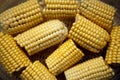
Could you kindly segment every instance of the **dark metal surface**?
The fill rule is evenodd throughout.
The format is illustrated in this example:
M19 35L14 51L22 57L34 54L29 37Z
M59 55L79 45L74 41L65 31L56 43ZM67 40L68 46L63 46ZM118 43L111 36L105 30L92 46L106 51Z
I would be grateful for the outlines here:
M8 9L21 3L27 0L0 0L0 13Z

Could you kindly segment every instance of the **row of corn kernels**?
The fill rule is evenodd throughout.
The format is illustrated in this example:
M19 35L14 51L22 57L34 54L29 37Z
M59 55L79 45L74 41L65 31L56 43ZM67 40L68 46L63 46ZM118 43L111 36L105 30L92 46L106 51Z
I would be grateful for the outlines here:
M118 27L115 31L113 27L110 37L108 32L104 29L108 30L114 15L115 9L112 7L105 4L98 0L81 0L80 2L75 0L71 3L71 1L69 0L58 2L60 1L54 0L51 1L47 0L43 3L47 5L46 6L43 10L43 13L41 9L40 11L40 6L37 0L31 0L20 5L15 8L9 10L0 15L1 20L1 26L5 28L2 29L10 28L11 29L6 32L13 35L22 32L24 33L19 34L15 37L14 38L7 34L1 33L0 34L0 40L1 40L0 44L1 50L0 52L1 62L7 70L9 74L11 74L15 72L20 70L21 68L26 67L26 69L22 71L21 78L24 80L39 80L37 79L44 80L56 80L55 76L65 71L65 75L67 80L79 80L83 79L88 80L108 80L112 78L114 74L114 72L104 61L102 57L92 59L88 61L82 63L72 68L71 67L81 60L84 55L84 53L77 47L75 43L76 43L80 46L94 53L99 53L107 44L107 42L110 42L110 44L107 51L108 52L106 56L106 61L108 64L115 63L119 63L119 42L120 37L118 32L119 28ZM17 44L21 46L19 47L25 48L25 49L30 57L31 56L45 49L50 47L63 41L68 35L69 40L66 41L48 57L45 61L47 65L48 69L43 66L40 62L36 61L32 64L31 62L26 55L17 45ZM57 19L71 17L75 18L75 14L76 16L76 20L73 24L69 32L69 34L65 24L62 22L58 20L54 20L48 21L31 29L30 28L38 24L42 21L43 17L43 16L47 18L52 19L57 18ZM19 8L24 11L22 11L14 14L14 15L6 17L7 15L12 14L9 12L15 12ZM47 9L48 11L48 15L50 14L50 17L49 16L45 16L46 14L44 11ZM107 11L103 13L105 14L100 14L100 13L103 9ZM107 18L107 21L106 19L106 15L109 11L111 12ZM31 7L27 9L23 9L27 6L26 5L30 6ZM114 44L118 44L118 46L117 47L113 47ZM77 6L73 7L69 8L70 5ZM21 24L19 23L19 19L22 20ZM78 12L82 14L81 15L77 14L77 16L76 13ZM52 7L56 5L60 5L56 7ZM56 13L60 13L57 17ZM62 14L66 14L69 16L63 15L62 17ZM89 16L85 15L89 13L90 13ZM56 14L55 17L51 17L55 14ZM116 54L115 55L113 51L115 50ZM96 18L92 18L96 16L99 16ZM39 14L40 15L36 16L38 12ZM79 5L80 3L80 7L76 7ZM76 8L77 8L78 11L76 11L75 7ZM101 22L96 22L96 21L100 21ZM96 65L97 66L92 66L92 65ZM89 3L93 5L89 5L89 4ZM53 12L51 12L52 10L53 8ZM98 10L98 12L96 11L94 10ZM88 13L85 11L89 11ZM107 24L107 26L105 25L103 24ZM70 12L73 11L72 13ZM17 15L20 14L22 15ZM38 23L37 21L38 18ZM28 24L27 26L25 25ZM75 9L75 13L74 12Z
M77 43L82 47L87 49L87 50L91 51L95 53L97 53L100 51L96 52L92 51L93 50L92 48L88 48L87 46L92 47L96 49L97 49L97 47L93 45L89 44L92 42L92 39L91 39L92 35L96 37L98 36L94 34L91 34L90 33L89 31L94 32L96 29L96 31L100 29L102 31L101 34L99 33L101 32L97 33L101 35L101 36L97 37L100 38L102 39L98 39L99 40L105 40L105 43L109 41L109 36L107 32L108 31L106 31L85 18L79 15L75 16L78 18L79 18L73 25L70 31L69 32L68 36L70 39L63 43L60 47L56 50L46 59L46 63L50 72L54 75L57 75L65 71L76 63L80 60L81 60L84 55L84 54L81 50L77 48L74 42L73 42L74 41ZM26 66L22 63L23 64L18 64L20 60L23 61L29 61L29 59L27 59L27 56L25 60L23 59L25 58L19 58L20 54L22 57L21 53L17 54L14 58L14 54L11 54L12 53L17 50L17 45L14 49L14 45L16 45L14 39L16 40L28 39L28 41L32 38L39 36L40 35L35 35L37 34L33 31L41 30L46 33L43 34L43 36L34 41L38 47L40 45L37 43L36 42L43 38L43 40L46 36L44 34L46 34L51 35L47 32L43 30L45 29L41 27L38 27L41 25L38 26L27 31L23 33L18 35L18 36L13 39L11 36L3 33L0 34L1 40L1 60L2 64L3 64L10 74L16 71L19 71L22 67L26 67L32 63L28 62L30 63ZM52 31L52 34L56 33L57 30L60 30L64 29L63 30L62 33L57 34L60 35L62 34L61 40L64 40L67 34L67 29L63 23L61 21L57 20L53 20L42 24L40 24L48 27L50 31ZM89 80L90 79L102 79L107 78L107 79L111 78L114 74L114 73L111 68L107 67L108 68L105 68L106 71L105 71L104 75L105 74L109 73L108 74L107 76L101 77L102 73L99 73L97 78L92 76L93 77L89 76L89 78L88 75L93 74L88 72L85 77L81 77L84 79L84 78L87 79L87 76ZM76 33L79 36L79 31L82 34L84 34L83 30L88 36L90 35L91 36L91 37L89 37L85 36L76 37L72 37L69 35L77 36ZM79 40L85 41L84 44L86 43L87 45L80 44L76 41L81 41ZM86 24L81 21L81 22L78 20L82 20L89 23ZM58 36L55 36L53 35L50 39L53 39ZM48 40L45 41L44 42L40 44L44 44L44 43L49 40L48 39L49 38L45 38ZM104 48L106 45L107 44L103 45L101 46L103 46L100 50ZM75 34L71 34L71 31L72 29ZM48 45L50 45L52 43L54 43L54 40L52 42L47 44ZM85 26L86 26L85 30L84 27L82 30L82 26L84 25ZM113 35L112 32L114 32L115 34L116 30L114 31L114 27L113 30L111 33ZM74 29L79 30L78 34ZM66 74L66 78L70 79L68 78L69 75ZM116 36L116 38L119 38L119 34L117 35ZM96 41L94 44L98 45L98 43ZM14 67L18 65L18 69L17 69ZM33 33L31 35L30 37L29 34L30 34L29 32ZM58 38L56 41L58 41L56 44L59 43ZM16 53L22 50L19 49ZM61 28L61 29L57 28L56 27L62 27ZM30 56L34 54L32 54L28 53ZM79 27L76 25L76 27L75 24L77 24L79 25ZM103 66L108 66L104 63L106 62L102 62L106 65ZM93 39L93 40L97 40L97 39L97 38ZM37 46L33 46L32 48L36 47ZM46 48L50 47L51 46L47 46ZM52 27L50 29L48 26ZM22 41L21 42L17 44L20 45L20 44ZM90 25L94 25L95 26L90 26ZM93 63L91 62L90 62L91 65ZM104 36L106 33L106 37ZM12 48L9 46L13 46ZM99 68L98 66L98 70L99 72ZM108 70L110 72L106 72ZM118 61L116 62L119 62L119 58ZM104 70L104 68L103 67L103 72ZM93 73L95 74L94 70ZM71 79L70 77L71 80L75 80L73 79ZM87 26L88 27L88 31L87 28ZM56 30L54 28L58 29ZM100 41L99 44L101 44ZM5 53L9 52L8 53L8 54ZM19 60L17 60L15 59L19 59ZM87 68L88 67L84 68L87 69ZM27 74L26 72L25 76ZM56 23L58 24L53 24ZM90 29L91 27L91 30L89 30ZM72 39L74 40L72 41L73 40L70 40ZM87 39L87 44L86 42ZM5 41L6 43L3 42ZM40 51L39 49L38 52ZM25 52L24 55L25 57ZM101 59L103 60L102 57ZM75 77L76 79L76 74ZM13 55L13 57L11 56ZM87 62L89 63L89 61ZM98 62L97 64L99 64ZM119 27L118 28L119 30ZM5 54L2 54L3 53ZM4 57L5 56L7 57ZM79 80L79 77L78 78Z
M108 31L110 31L112 26L112 24L114 17L116 9L113 7L104 3L99 0L65 0L59 0L61 1L55 0L43 0L42 2L38 2L38 0L29 0L19 5L7 10L4 12L0 14L0 20L1 26L3 31L12 35L15 35L25 31L37 25L46 20L55 19L65 20L74 19L75 15L79 13L80 14L92 21L96 24Z

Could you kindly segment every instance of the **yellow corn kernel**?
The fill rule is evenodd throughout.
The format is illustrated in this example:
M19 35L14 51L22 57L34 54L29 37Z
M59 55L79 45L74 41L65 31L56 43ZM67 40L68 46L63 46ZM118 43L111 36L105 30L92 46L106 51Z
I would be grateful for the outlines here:
M52 20L47 22L46 22L31 29L23 33L16 36L15 39L20 46L25 48L25 50L29 53L27 54L32 55L47 48L56 44L57 44L65 39L68 33L68 31L63 22L62 22L58 20Z
M111 39L110 38L110 43L109 43L107 51L105 61L109 64L111 64L114 63L112 64L116 63L114 64L118 63L119 65L120 61L120 26L115 26L117 27L113 27L113 28L110 35Z
M76 20L78 20L74 23L73 24L73 25L70 31L69 32L68 37L72 39L82 47L90 51L95 53L99 53L101 49L102 50L104 48L109 40L109 34L106 32L108 31L106 31L97 25L88 20L82 16L81 17L78 13L76 16Z
M22 80L57 80L54 75L51 74L43 64L38 61L35 61L34 63L29 66L24 70L20 76L21 76Z
M0 61L3 65L9 74L13 74L12 73L20 70L21 68L26 67L31 64L31 62L22 50L20 50L13 38L13 37L7 34L0 33L0 35L3 34L0 38L0 55L1 61Z
M114 73L112 69L113 68L111 68L107 65L105 63L102 57L98 57L98 58L91 59L87 61L77 65L71 68L64 72L67 80L111 80L111 79L114 75Z
M79 7L78 2L77 0L44 0L45 5L46 5L44 9L43 10L43 14L46 19L56 19L65 20L69 19L74 18L76 13L77 13Z
M0 38L4 35L3 32L0 32Z
M43 21L42 15L40 7L41 7L39 3L38 4L38 0L29 0L19 5L7 10L4 12L0 14L0 20L1 26L3 31L12 35L14 35L20 33L29 29L32 27L36 26L37 25L42 21Z
M70 39L65 42L56 50L46 59L46 63L49 69L49 71L55 75L57 75L63 72L67 69L74 65L76 63L80 60L81 60L84 55L81 50L79 50L71 39Z
M115 8L107 4L102 2L103 1L97 0L81 0L80 3L80 7L79 8L80 14L81 14L95 23L101 27L109 31L111 29L112 25L112 24L116 10Z

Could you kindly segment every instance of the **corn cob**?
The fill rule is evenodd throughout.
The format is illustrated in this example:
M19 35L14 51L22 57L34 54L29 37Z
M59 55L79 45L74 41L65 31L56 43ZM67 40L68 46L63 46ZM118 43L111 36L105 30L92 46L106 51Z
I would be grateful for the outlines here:
M56 19L65 20L69 19L74 18L76 13L77 13L79 9L77 8L79 8L78 1L76 0L44 0L44 4L46 5L44 9L43 10L43 14L46 20L47 19Z
M49 47L59 43L59 42L63 41L68 33L67 29L63 23L61 21L57 20L53 20L49 21L37 26L37 27L31 29L23 33L18 35L18 36L15 37L15 39L20 46L25 48L29 55L32 55L36 53Z
M97 57L99 58L95 58L85 62L77 65L71 68L64 72L67 79L68 80L111 80L112 76L113 78L114 73L112 69L108 66L106 65L102 57Z
M1 62L9 74L13 74L12 73L20 70L21 68L26 67L30 64L31 64L31 62L22 50L21 51L15 42L12 36L8 35L9 34L5 34L1 33L0 31L0 35L2 34L2 36L0 36L0 56L1 60L0 62Z
M106 31L97 25L95 24L83 17L78 14L76 16L76 20L78 20L74 23L73 24L73 25L70 31L69 30L69 34L68 37L72 39L82 47L90 51L95 53L99 53L101 49L103 49L106 45L109 40L109 34L106 32L108 31Z
M4 32L14 35L15 34L17 34L26 30L30 29L30 28L35 26L41 22L43 20L40 7L41 7L37 0L29 0L19 5L7 10L4 12L0 14L0 21L2 29Z
M24 70L20 76L21 76L22 80L57 80L54 75L51 74L43 64L38 61L35 61L34 63L29 66Z
M111 34L110 33L111 40L108 47L106 56L105 61L109 64L116 63L120 63L120 26L118 27L113 27Z
M73 65L81 59L84 55L81 50L80 50L75 46L74 42L70 39L68 40L64 43L56 50L46 59L46 63L49 69L49 71L55 75L57 75L61 73Z
M79 10L82 15L91 20L98 25L105 29L109 31L112 26L112 22L114 18L115 12L116 11L114 7L111 6L106 4L99 0L80 0L80 5Z

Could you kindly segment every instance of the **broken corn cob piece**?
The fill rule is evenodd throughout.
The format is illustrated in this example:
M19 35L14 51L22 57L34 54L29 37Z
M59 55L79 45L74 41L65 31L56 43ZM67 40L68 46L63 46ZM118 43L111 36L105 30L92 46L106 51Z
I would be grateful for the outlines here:
M38 4L38 0L29 0L19 5L7 10L4 12L0 14L0 20L1 26L3 31L12 35L14 35L20 33L29 29L30 29L30 28L35 26L43 21L42 12L41 14L41 9L40 9L41 7L39 3Z
M98 25L103 28L107 30L108 31L111 29L112 25L112 24L116 10L115 8L99 0L80 0L80 5L79 9L80 13L81 14Z
M30 65L24 70L20 76L22 79L23 80L57 80L54 75L51 74L43 64L38 61L35 61L34 63Z
M75 16L75 14L78 12L79 8L78 10L79 6L78 3L80 3L76 0L44 0L44 4L46 5L44 9L43 10L43 14L46 20L47 19L54 19L67 20L72 18L73 20Z
M65 23L60 22L62 21L56 20L52 20L47 22L46 22L31 29L23 33L16 36L15 39L20 46L25 48L25 50L29 53L27 54L32 55L47 48L56 44L57 44L65 39L68 33L68 31L64 24Z
M99 58L95 58L82 63L75 66L71 68L64 72L67 80L111 80L112 76L113 78L114 73L112 69L113 68L111 68L105 64L105 63L102 57L97 57Z
M11 74L14 72L17 72L18 71L24 67L26 67L31 64L31 61L29 59L21 49L17 46L16 42L15 42L13 37L7 34L4 34L0 32L0 56L1 60L0 58L1 61L0 61L10 75Z
M106 31L97 25L87 19L82 16L81 17L78 13L76 16L76 21L77 22L73 23L71 30L69 32L68 37L72 39L78 44L82 47L90 51L95 53L99 53L101 49L102 50L104 48L109 40L109 34L106 32L108 31Z
M112 64L116 63L114 64L118 63L119 65L120 61L120 26L116 26L115 28L114 26L111 32L110 36L111 40L110 38L110 43L109 43L107 51L105 61L109 64L110 64L114 63Z
M70 39L65 42L56 50L45 60L50 72L54 74L55 75L57 75L63 72L67 69L74 65L76 63L80 60L81 60L84 55L81 50L79 50L71 39Z

